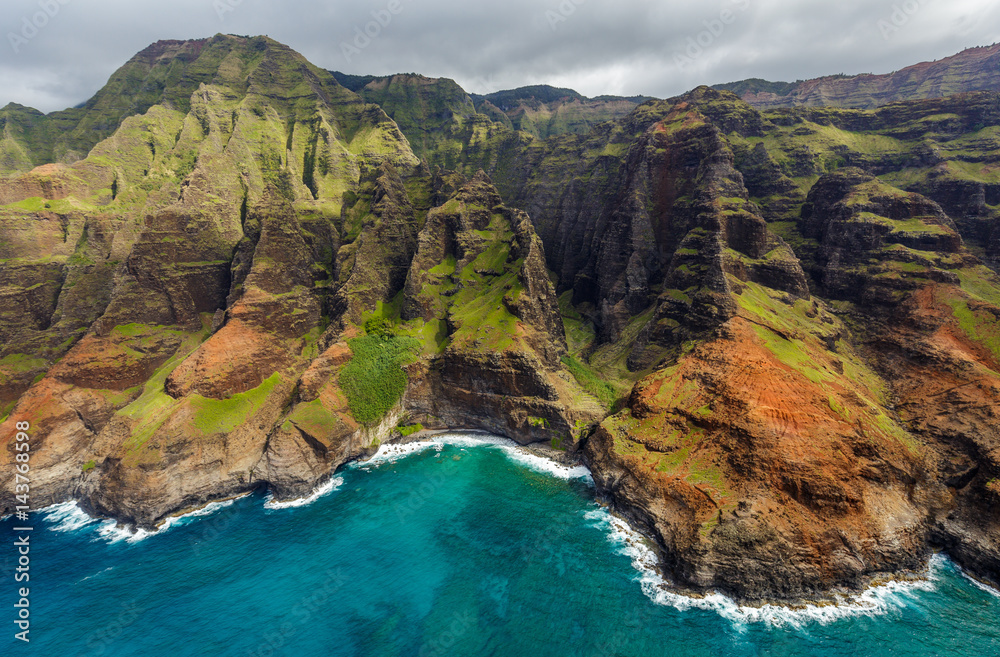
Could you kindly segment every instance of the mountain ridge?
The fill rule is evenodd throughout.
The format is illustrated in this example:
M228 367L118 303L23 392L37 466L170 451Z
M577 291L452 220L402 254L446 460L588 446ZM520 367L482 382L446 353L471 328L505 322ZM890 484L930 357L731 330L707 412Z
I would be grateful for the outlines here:
M933 98L968 92L1000 89L994 74L1000 61L1000 43L987 46L973 47L944 59L916 64L888 74L831 75L792 83L782 82L771 82L757 78L712 86L716 89L736 92L747 103L761 109L796 106L834 106L865 109L871 109L897 101Z

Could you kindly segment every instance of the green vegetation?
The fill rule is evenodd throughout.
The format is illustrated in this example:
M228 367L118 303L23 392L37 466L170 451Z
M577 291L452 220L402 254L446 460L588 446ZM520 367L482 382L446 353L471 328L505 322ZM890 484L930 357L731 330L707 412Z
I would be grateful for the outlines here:
M133 323L125 325L119 325L114 328L112 332L126 338L130 338L143 337L148 335L152 332L165 330L165 327L159 326L153 326L137 323Z
M819 388L827 397L830 410L838 416L890 441L898 442L915 455L921 452L922 446L890 416L884 408L888 395L885 383L844 340L837 340L835 356L828 348L827 341L839 336L839 322L822 307L801 299L789 306L771 295L767 288L750 282L737 298L747 317L755 322L752 328L765 346L776 358ZM860 407L860 414L851 414L846 400L855 400L855 408Z
M959 278L962 289L967 293L980 300L1000 308L1000 279L995 272L982 265L972 267L965 267L955 272Z
M144 387L139 385L134 387L123 390L101 389L91 389L93 393L102 397L108 406L118 409L123 408L140 396Z
M85 463L82 467L82 472L85 473L95 468L96 466L96 461L92 459Z
M592 323L586 320L572 305L573 291L569 290L559 296L558 301L563 324L569 350L571 354L580 354L590 348L595 339L595 328Z
M18 353L16 354L10 354L0 359L0 382L4 381L5 373L20 374L46 368L50 365L47 360L26 354Z
M645 376L650 371L634 372L630 371L627 365L628 358L640 333L652 319L656 309L656 305L651 305L648 309L632 318L622 332L618 341L601 345L590 356L588 360L590 367L604 376L605 380L611 382L624 394L633 382ZM659 348L657 357L650 359L655 362L668 352L665 348Z
M364 321L363 327L366 334L377 338L384 339L390 338L394 335L393 326L393 322L384 316L374 316Z
M612 410L619 405L622 398L620 388L603 379L595 370L572 355L567 355L562 358L563 364L584 390L596 398L605 409Z
M0 423L6 421L17 402L17 400L14 400L0 407Z
M421 346L420 342L408 336L385 337L377 335L366 335L348 341L353 357L340 373L340 384L347 397L349 409L358 422L369 426L376 423L387 414L403 395L408 380L402 366L413 361Z
M712 85L714 90L729 91L739 96L742 96L747 93L771 93L781 96L786 96L793 92L799 85L802 81L801 80L794 83L784 82L775 82L769 81L759 78L752 78L736 82Z
M985 347L1000 361L1000 311L994 308L984 307L972 308L966 299L949 298L945 301L951 308L954 316L958 321L959 325L969 338Z
M550 441L550 446L554 449L561 451L566 451L568 448L567 442L572 443L572 437L566 436L553 436Z
M274 373L254 389L233 395L226 399L218 400L195 395L191 396L191 406L194 412L194 425L202 434L207 435L231 432L256 414L282 379L280 373Z
M592 348L596 339L595 328L572 304L572 291L568 291L559 296L559 306L569 351L562 359L562 363L584 391L594 398L605 411L614 411L620 408L632 384L642 373L630 373L624 365L629 350L641 326L637 324L625 330L622 341L611 345L603 345L595 356L597 363L585 356Z
M327 440L337 432L343 424L338 416L326 408L319 398L309 402L296 404L294 408L287 418L287 422L291 423L307 434L319 440Z
M622 456L635 458L656 472L671 474L708 493L721 506L730 502L733 495L728 486L723 472L718 466L697 456L697 446L707 437L704 430L689 424L683 429L673 425L664 425L660 418L648 418L641 421L631 415L630 410L626 409L606 419L604 425L615 437L615 452Z
M416 433L424 430L423 424L418 423L407 425L402 425L397 427L400 435L404 437L408 437Z
M146 382L140 395L117 413L134 421L131 434L125 442L126 449L131 453L139 451L159 428L164 424L181 402L166 394L164 387L166 379L197 346L208 337L210 333L207 327L208 320L203 316L203 330L198 333L185 334L184 340L173 356L167 362L160 366Z

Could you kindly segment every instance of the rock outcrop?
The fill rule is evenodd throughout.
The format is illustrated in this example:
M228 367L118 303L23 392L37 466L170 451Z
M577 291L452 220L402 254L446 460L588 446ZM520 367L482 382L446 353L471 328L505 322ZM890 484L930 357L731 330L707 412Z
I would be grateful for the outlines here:
M505 207L487 175L480 172L448 201L428 214L406 282L402 310L403 320L418 320L437 330L434 339L443 341L441 353L423 367L410 368L415 383L406 400L413 419L426 427L469 426L507 435L522 443L572 439L578 422L588 424L601 412L597 404L573 401L582 395L575 380L560 364L567 348L555 291L548 276L542 244L525 213Z

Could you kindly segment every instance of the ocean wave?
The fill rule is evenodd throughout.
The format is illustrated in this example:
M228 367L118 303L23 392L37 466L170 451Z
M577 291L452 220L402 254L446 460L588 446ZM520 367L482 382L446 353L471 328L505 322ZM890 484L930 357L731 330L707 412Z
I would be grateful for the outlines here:
M97 528L97 538L112 544L124 541L131 544L139 542L151 536L163 534L171 528L185 524L192 519L210 515L223 508L230 506L238 499L248 496L251 493L246 493L237 497L209 503L195 510L182 514L168 517L152 531L141 528L133 530L125 526L121 526L114 519L104 520Z
M512 440L484 432L466 431L468 432L450 432L433 435L426 440L403 444L383 444L371 458L359 465L359 469L367 469L398 460L407 456L432 448L440 452L445 445L463 448L488 446L499 449L511 460L532 470L567 480L582 479L592 483L590 470L583 466L568 466L531 452Z
M982 582L965 572L965 570L956 566L963 578L982 591L987 593L995 597L1000 598L1000 591Z
M656 604L671 607L679 611L694 609L712 611L729 621L739 629L751 624L761 623L777 627L788 626L799 628L813 623L826 624L842 619L860 616L879 616L909 606L919 592L935 591L937 575L947 558L942 555L934 555L930 561L927 574L924 578L907 581L892 581L872 587L852 596L839 596L835 603L819 605L813 604L790 606L767 604L760 606L743 606L723 594L715 593L700 597L692 597L674 592L658 571L656 554L649 546L646 538L623 520L612 515L603 508L588 513L607 513L610 525L609 540L616 545L619 553L630 557L643 593Z
M343 485L344 481L343 477L335 477L318 487L308 496L287 501L275 501L269 492L263 507L270 510L301 507L308 505L314 502L320 498L338 489Z
M104 573L112 571L114 568L114 566L111 566L91 575L84 577L76 583L81 583L88 580L98 577Z
M418 441L401 444L382 444L373 456L357 465L358 469L368 470L387 463L391 463L434 446L441 446L433 441Z
M57 532L68 532L78 530L99 520L85 513L78 505L76 501L67 502L47 507L41 511L45 520L53 525L50 529Z
M169 523L166 523L155 531L149 531L145 529L139 528L133 531L127 527L119 525L116 520L110 519L101 522L97 529L97 538L94 540L103 540L110 544L114 544L124 541L130 543L136 543L165 529L169 528Z
M613 517L605 507L599 507L583 513L583 517L587 522L588 527L604 531L609 531L613 529L611 521Z
M533 470L567 480L583 479L592 484L593 480L590 470L584 466L570 466L559 463L551 459L531 453L518 446L501 448L510 459Z

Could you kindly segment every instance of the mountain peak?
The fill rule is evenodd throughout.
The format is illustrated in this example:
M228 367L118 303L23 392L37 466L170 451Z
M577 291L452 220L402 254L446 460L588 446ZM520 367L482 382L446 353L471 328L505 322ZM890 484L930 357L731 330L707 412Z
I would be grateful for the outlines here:
M43 153L30 152L28 160L72 162L84 158L92 147L113 133L129 117L143 114L157 104L186 113L190 107L192 94L205 84L227 89L228 94L239 97L251 94L281 99L280 105L290 107L308 96L319 94L325 102L358 102L358 98L341 87L329 73L311 64L297 51L266 36L244 36L228 34L217 34L212 37L186 40L160 40L139 51L111 75L107 83L81 106L47 115L48 122L57 129Z
M159 40L151 44L133 56L132 60L139 58L151 60L166 57L172 57L189 50L200 50L208 42L208 38L185 40Z

